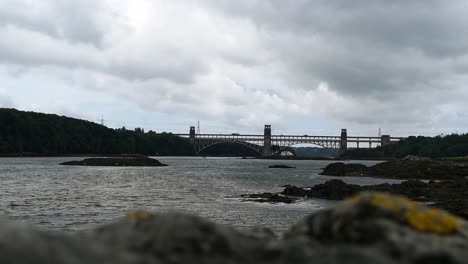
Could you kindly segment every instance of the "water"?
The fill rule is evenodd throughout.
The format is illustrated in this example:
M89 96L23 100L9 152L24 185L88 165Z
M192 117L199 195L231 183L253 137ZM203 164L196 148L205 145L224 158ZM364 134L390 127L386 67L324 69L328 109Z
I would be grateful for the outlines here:
M283 185L309 186L334 178L317 175L331 161L292 161L244 160L236 158L194 158L158 157L162 162L171 165L167 167L144 168L98 167L78 167L60 166L59 163L83 158L0 158L0 213L14 219L50 229L63 230L74 230L87 228L114 220L125 215L128 210L140 209L159 212L173 211L188 212L206 217L216 222L243 228L255 226L267 226L278 232L283 232L290 225L309 213L334 203L330 201L315 199L304 200L292 205L245 202L238 198L239 194L266 192L280 192ZM350 183L365 185L390 181L370 178L348 177L342 179ZM292 170L270 169L266 167L273 164L286 164L298 167ZM361 161L368 166L376 162Z

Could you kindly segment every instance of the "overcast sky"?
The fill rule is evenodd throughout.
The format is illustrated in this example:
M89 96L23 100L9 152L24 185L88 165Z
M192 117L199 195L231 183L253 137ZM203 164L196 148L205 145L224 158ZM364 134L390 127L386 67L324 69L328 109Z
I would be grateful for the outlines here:
M341 128L349 128L349 135L377 135L379 127L385 133L395 135L423 134L428 135L468 131L468 0L352 0L297 0L293 1L269 0L0 0L0 106L65 115L96 121L104 116L106 125L113 127L141 127L158 131L188 132L188 127L200 120L202 132L261 132L264 124L273 124L273 133L338 135Z

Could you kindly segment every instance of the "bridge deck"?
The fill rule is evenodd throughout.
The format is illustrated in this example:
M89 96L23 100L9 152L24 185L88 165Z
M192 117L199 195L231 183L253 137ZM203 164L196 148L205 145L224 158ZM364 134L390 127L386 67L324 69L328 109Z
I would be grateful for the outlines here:
M339 142L342 138L339 136L320 136L298 135L272 135L270 139L277 141L303 140L320 141L320 140L327 141L335 141ZM194 138L201 139L237 139L247 141L259 141L264 139L264 135L260 135L248 134L242 135L220 134L196 134ZM348 136L347 139L348 142L381 142L381 138L377 137L355 136ZM391 137L390 140L395 141L405 139L404 137ZM184 137L188 138L191 134L174 134L177 136Z

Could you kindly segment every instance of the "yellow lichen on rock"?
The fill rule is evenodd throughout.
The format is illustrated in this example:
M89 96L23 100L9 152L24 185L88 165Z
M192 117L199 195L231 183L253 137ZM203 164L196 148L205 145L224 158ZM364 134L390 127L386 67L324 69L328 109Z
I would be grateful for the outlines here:
M447 234L455 232L460 229L462 222L459 218L451 214L444 211L432 208L415 208L415 209L405 211L405 217L406 221L414 228L420 231L425 232L430 232L440 234Z
M411 208L415 206L414 202L411 202L413 201L407 199L403 199L402 196L392 196L378 193L378 194L373 195L370 201L371 204L377 207L383 207L390 210L397 212L399 212L408 208Z
M360 194L357 194L353 195L345 199L345 202L354 203L356 203L360 201L361 200L361 196Z
M154 213L143 211L128 211L127 213L127 217L134 220L139 221L137 222L142 221L154 218L155 216L156 218L156 214Z
M404 196L398 195L394 195L383 193L364 193L348 198L346 201L354 203L368 203L374 207L389 210L400 218L411 227L419 231L440 234L449 234L458 231L461 227L462 223L461 219L447 212L438 209L422 206Z

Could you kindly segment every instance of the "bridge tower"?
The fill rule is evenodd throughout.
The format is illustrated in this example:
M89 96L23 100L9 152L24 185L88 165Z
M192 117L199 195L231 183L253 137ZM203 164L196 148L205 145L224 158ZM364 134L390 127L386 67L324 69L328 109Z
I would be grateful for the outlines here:
M339 153L341 154L347 151L347 129L342 129L341 131L340 146Z
M382 135L381 138L381 146L383 146L390 145L391 143L391 139L390 135Z
M270 156L272 155L272 151L271 144L272 146L271 131L271 125L265 125L264 132L264 143L262 155L265 156Z
M191 126L190 129L189 138L189 142L192 144L196 143L195 142L196 133L195 130L195 126Z

